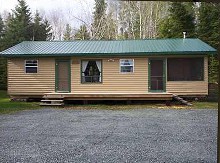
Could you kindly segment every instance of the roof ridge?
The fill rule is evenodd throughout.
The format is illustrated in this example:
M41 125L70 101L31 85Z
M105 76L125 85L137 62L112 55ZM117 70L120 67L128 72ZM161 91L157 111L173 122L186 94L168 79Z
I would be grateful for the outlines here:
M23 41L20 43L25 42L90 42L88 41L94 42L92 41L97 42L103 42L118 41L138 41L153 40L185 40L183 39L187 40L192 39L190 40L195 39L200 39L198 38L147 38L143 39L129 39L113 40L59 40L43 41L38 41L40 40L32 41Z

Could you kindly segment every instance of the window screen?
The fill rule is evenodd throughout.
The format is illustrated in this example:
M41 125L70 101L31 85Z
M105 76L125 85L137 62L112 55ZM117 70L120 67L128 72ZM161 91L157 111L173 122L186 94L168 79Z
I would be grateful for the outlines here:
M25 72L28 73L37 73L38 65L38 60L25 60Z
M168 58L167 61L167 80L170 81L200 81L204 80L204 59L202 58Z
M120 72L126 73L127 72L134 72L134 60L132 59L120 59Z

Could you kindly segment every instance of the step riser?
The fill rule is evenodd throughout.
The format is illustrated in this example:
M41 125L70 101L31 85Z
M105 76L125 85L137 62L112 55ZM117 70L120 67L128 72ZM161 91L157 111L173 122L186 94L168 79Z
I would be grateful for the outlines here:
M41 101L40 106L63 106L64 105L64 101L63 97L59 96L55 96L57 97L53 96L51 99L51 95L49 98L46 94Z

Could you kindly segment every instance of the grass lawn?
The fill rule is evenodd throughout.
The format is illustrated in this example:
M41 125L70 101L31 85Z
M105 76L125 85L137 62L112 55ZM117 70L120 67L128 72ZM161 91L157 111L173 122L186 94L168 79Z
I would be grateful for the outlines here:
M12 113L23 110L27 110L38 109L40 108L38 103L34 102L11 102L8 96L7 97L7 92L5 91L0 90L0 114Z
M124 104L108 105L99 104L89 105L68 105L64 107L59 107L57 108L66 109L98 109L117 110L136 109L154 108L163 109L217 109L218 107L218 103L216 102L192 102L193 106L176 105L172 104L171 106L166 106L165 103L161 102L162 103L154 103L140 104L122 105ZM6 91L4 91L0 90L0 114L13 113L18 111L27 110L40 109L39 103L35 102L11 102L8 96L7 95Z

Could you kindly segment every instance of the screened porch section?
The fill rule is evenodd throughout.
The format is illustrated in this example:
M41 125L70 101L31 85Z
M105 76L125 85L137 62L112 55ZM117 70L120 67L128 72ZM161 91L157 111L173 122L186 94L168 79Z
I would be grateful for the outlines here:
M167 81L203 81L204 79L204 58L200 57L196 58L168 58L167 61Z

